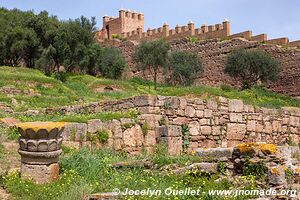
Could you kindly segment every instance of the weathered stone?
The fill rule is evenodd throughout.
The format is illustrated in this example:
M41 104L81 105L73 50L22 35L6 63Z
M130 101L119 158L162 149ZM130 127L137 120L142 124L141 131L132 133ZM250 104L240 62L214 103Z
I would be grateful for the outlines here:
M267 179L268 183L274 186L281 186L286 185L285 173L284 168L283 166L272 166L274 167L269 167L268 170Z
M128 129L123 132L123 137L124 145L128 147L134 147L141 146L143 139L143 133L141 127L138 125L136 125Z
M160 108L158 107L152 107L147 106L143 107L138 107L138 109L137 109L139 113L144 114L160 114Z
M103 124L101 120L97 119L91 119L93 120L88 120L87 125L87 132L91 133L95 133L100 130L103 129Z
M64 140L79 141L85 141L86 139L87 128L87 124L85 123L69 123L67 124L66 124L65 128L62 134Z
M229 113L229 116L230 122L242 122L243 121L243 117L241 113Z
M154 128L159 126L159 122L162 118L162 115L150 114L142 114L138 116L138 120L140 120L142 122L146 122L149 128L150 129L154 129Z
M185 115L188 117L194 117L196 112L194 108L191 106L187 106L185 110Z
M169 155L180 155L182 152L182 137L161 137L159 138L158 139L159 143L161 143L165 145L166 145L167 149Z
M228 106L229 110L229 112L243 112L244 106L243 102L240 100L232 99L234 100L229 100Z
M188 122L188 118L184 117L178 117L176 118L171 122L176 125L181 125L189 123Z
M31 179L38 183L42 184L50 182L58 179L59 173L59 165L56 163L51 164L47 165L34 165L22 163L21 166L21 177L27 179Z
M211 110L217 110L218 108L218 106L217 102L211 99L210 98L207 102L207 108Z
M148 130L148 131L144 138L144 146L146 147L150 146L154 146L156 143L156 132L152 130Z
M185 110L187 106L187 102L185 98L179 98L179 108Z
M238 124L232 123L228 123L227 126L227 139L232 140L242 140L244 138L246 131L246 125L244 124Z
M220 135L221 133L221 127L219 126L212 126L212 135Z
M187 173L188 170L190 173L194 173L195 171L199 172L208 173L214 174L218 172L218 167L217 163L214 163L203 162L199 163L195 163L189 166L182 169L176 170L172 173L179 174Z
M299 117L290 116L289 121L289 125L292 126L298 127L299 125Z
M114 119L110 121L108 126L110 131L112 132L113 136L113 137L118 138L122 138L122 127L120 121Z
M265 133L271 134L273 130L272 131L272 126L270 122L265 122Z
M204 117L207 118L211 118L212 116L212 110L206 109L204 111Z
M189 132L191 136L195 136L200 135L200 126L198 122L197 121L193 121L189 123Z
M248 121L247 122L247 131L255 131L256 129L256 121L254 120L250 120Z
M209 126L202 126L200 127L201 133L201 134L206 135L210 135L211 133L211 127Z
M143 106L154 106L156 102L156 100L157 100L155 96L149 96L143 95L145 96L138 96L134 98L134 105L138 107Z
M196 110L196 117L200 118L204 117L204 111L200 110Z
M207 161L218 161L223 158L226 157L224 158L230 159L232 156L233 148L208 148L210 149L204 148L200 148L196 150L197 154L195 155L199 156L200 160Z
M202 125L210 125L210 120L205 118L203 118L199 120L199 124Z
M182 135L181 128L182 127L173 125L170 125L166 126L162 126L158 127L155 129L156 133L157 136L160 137L181 137Z

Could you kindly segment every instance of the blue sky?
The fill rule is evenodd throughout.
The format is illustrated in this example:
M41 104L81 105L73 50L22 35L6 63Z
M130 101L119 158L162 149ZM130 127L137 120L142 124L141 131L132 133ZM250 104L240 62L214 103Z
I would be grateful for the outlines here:
M62 19L76 18L82 15L89 17L95 16L100 27L102 23L102 16L106 14L112 16L118 16L118 11L121 7L132 10L143 12L145 15L145 28L151 27L152 28L160 27L165 21L173 28L177 24L184 25L191 20L195 23L196 27L200 27L202 23L211 24L221 23L226 17L231 23L231 33L235 33L247 30L252 30L254 34L267 33L269 38L288 37L291 41L296 40L300 40L300 0L205 0L114 0L0 0L0 6L8 8L17 8L23 10L33 10L36 12L43 10L47 10L50 14L55 15Z

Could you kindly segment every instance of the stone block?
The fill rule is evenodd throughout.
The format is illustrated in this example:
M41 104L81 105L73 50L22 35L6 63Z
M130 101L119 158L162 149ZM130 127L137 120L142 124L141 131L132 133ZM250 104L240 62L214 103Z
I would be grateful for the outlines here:
M208 161L218 161L224 158L231 159L233 150L233 148L208 148L210 149L204 148L200 148L196 150L196 155L201 159L199 160Z
M200 126L198 122L197 121L193 121L191 122L190 122L188 126L189 128L189 132L191 136L195 136L200 135Z
M154 96L149 96L145 95L143 96L136 96L134 99L134 104L136 107L147 106L155 106L155 105L157 98Z
M201 134L206 135L210 135L211 133L211 127L209 126L202 126L200 127L201 133Z
M179 125L188 124L189 121L188 118L184 117L179 117L175 118L172 122L172 124Z
M204 117L204 111L202 110L196 110L196 117L200 118Z
M143 133L141 127L138 125L136 125L128 129L126 129L123 133L123 141L125 146L128 147L136 147L141 146L141 145L143 141Z
M46 165L33 165L29 164L21 163L21 177L26 179L30 179L37 183L42 184L57 180L59 176L59 167L58 163L54 163Z
M243 115L240 113L229 113L229 116L230 122L242 122L243 120Z
M167 150L169 155L180 155L182 152L182 138L180 137L160 137L158 140L159 143L166 145Z
M143 114L160 114L161 111L159 107L146 106L144 107L138 107L138 110L137 108L138 113Z
M299 117L291 116L290 116L289 120L289 124L290 126L299 127Z
M229 112L243 112L244 108L244 105L242 101L240 100L232 99L234 100L229 100L228 106Z
M166 126L161 126L156 128L155 130L157 137L180 137L182 136L181 127L179 126L173 125L170 125Z
M199 124L202 125L210 125L210 120L205 118L203 118L199 120Z
M159 126L159 122L162 118L162 115L152 114L142 114L138 116L138 120L140 120L142 122L146 122L148 125L149 129L154 129Z
M103 124L101 120L97 119L91 119L93 120L88 120L87 125L87 132L92 133L96 133L98 131L103 129Z
M212 110L209 109L205 109L204 112L204 117L207 118L211 118L212 116L212 112L213 114Z
M75 141L86 141L87 125L86 123L70 123L66 124L63 132L62 135L64 139L64 140Z
M179 108L185 110L187 106L187 102L185 98L179 98Z
M238 124L232 123L228 123L227 126L227 139L230 140L242 140L244 138L246 131L246 125L244 124Z
M196 113L195 109L191 106L187 106L185 110L185 115L188 117L194 117Z
M208 109L213 110L217 110L218 109L218 105L217 102L211 99L208 100L206 105Z
M255 131L256 129L256 121L254 120L250 120L248 121L247 122L247 131Z
M155 145L156 143L156 132L153 130L148 130L148 131L144 138L144 146L146 147L150 147Z

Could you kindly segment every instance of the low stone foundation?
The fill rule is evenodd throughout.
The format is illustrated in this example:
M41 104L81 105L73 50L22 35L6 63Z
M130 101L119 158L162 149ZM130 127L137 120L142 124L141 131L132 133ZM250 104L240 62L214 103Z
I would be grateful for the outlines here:
M266 109L244 104L242 100L229 99L222 97L207 99L176 97L150 96L137 96L137 97L115 101L88 104L81 106L71 106L53 110L47 110L48 113L57 112L64 114L110 111L127 111L134 108L138 113L137 119L127 119L113 120L106 122L97 119L88 121L88 123L70 123L66 128L63 134L65 140L79 141L83 142L87 141L87 135L92 134L103 129L108 130L109 136L107 144L117 150L123 150L137 153L143 150L152 151L154 145L161 141L172 144L179 143L180 136L188 152L192 152L201 147L211 148L216 147L232 147L242 142L260 142L273 143L277 145L290 144L298 144L300 141L300 108ZM157 133L161 126L174 126L177 131L182 127L186 127L185 135L178 136L177 138L165 138ZM176 150L177 153L182 151ZM172 136L171 131L169 136Z

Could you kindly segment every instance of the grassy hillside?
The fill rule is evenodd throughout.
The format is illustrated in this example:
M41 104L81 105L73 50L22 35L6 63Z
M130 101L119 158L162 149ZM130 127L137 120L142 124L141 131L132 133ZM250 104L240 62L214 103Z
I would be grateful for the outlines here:
M223 96L229 98L234 98L241 99L250 104L261 106L276 108L284 106L293 106L300 107L300 101L283 95L274 93L260 88L254 88L250 90L240 91L226 86L222 87L208 87L204 86L182 87L177 87L160 84L155 92L153 83L139 79L133 79L125 81L119 80L111 80L99 78L87 75L75 75L67 77L65 83L54 78L45 76L44 74L36 70L24 68L0 67L0 104L4 104L11 107L14 111L22 111L30 109L37 109L47 107L52 107L96 101L112 99L120 99L143 94L196 97L209 98L216 96Z

